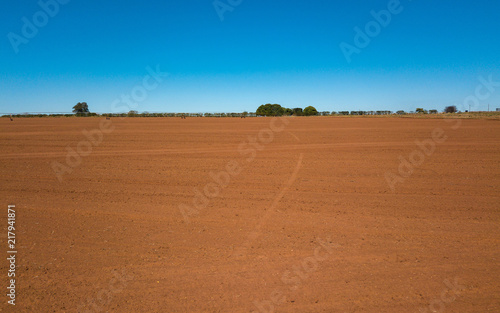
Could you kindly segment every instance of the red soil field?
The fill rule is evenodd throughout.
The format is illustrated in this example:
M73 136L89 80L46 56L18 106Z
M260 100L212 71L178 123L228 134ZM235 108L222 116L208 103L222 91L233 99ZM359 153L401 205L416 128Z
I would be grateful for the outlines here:
M111 118L48 118L0 119L0 147L2 254L7 255L7 205L16 205L16 307L7 304L9 260L0 261L2 296L0 310L16 312L500 312L500 119L453 119L292 117L283 119L261 118Z

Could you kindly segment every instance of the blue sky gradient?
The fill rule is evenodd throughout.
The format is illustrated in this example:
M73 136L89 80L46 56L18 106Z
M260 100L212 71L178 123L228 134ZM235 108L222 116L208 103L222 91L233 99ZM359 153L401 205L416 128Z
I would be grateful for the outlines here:
M362 110L413 110L417 107L442 110L446 105L456 105L464 111L464 98L473 95L482 78L500 82L500 1L400 0L401 13L391 15L391 21L357 54L353 54L349 64L339 46L343 42L354 45L355 27L362 29L375 18L369 12L386 10L390 1L278 1L245 0L224 13L221 21L212 0L154 1L121 1L117 4L93 1L60 0L58 11L38 28L38 33L17 46L18 52L11 43L12 34L22 37L23 16L32 22L42 8L36 1L5 1L0 4L2 15L0 22L0 113L43 112L69 112L76 102L86 101L93 112L117 112L114 101L139 89L149 66L169 74L133 106L120 106L119 111L136 110L140 112L228 112L255 111L260 104L277 103L290 108L312 105L321 111ZM486 110L489 102L492 109L500 106L500 85L472 109ZM238 1L219 0L227 6Z

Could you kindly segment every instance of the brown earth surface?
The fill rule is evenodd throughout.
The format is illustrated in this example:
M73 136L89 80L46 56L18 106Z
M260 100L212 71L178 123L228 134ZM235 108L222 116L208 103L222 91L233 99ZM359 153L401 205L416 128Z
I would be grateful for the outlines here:
M16 205L16 307L7 304L8 260L0 261L3 293L0 310L22 312L296 312L500 312L500 120L488 119L445 120L441 119L294 117L276 120L269 118L113 118L104 125L101 139L98 130L103 118L48 118L0 119L0 148L2 248L7 256L7 205ZM93 145L82 131L91 131ZM68 150L84 155L68 157Z

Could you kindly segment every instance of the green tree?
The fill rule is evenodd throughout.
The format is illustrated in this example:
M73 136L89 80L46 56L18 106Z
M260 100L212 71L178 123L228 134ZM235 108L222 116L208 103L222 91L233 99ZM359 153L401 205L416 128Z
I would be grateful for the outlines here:
M303 111L302 108L294 108L292 109L293 115L298 116L299 116L303 115Z
M259 106L259 107L256 112L257 115L272 116L282 116L284 113L284 109L281 105L277 104L268 104L270 103L263 105Z
M457 107L455 106L447 106L446 108L445 106L445 111L443 112L448 113L456 113L457 111Z
M79 102L74 106L73 107L73 113L88 113L89 111L89 110L88 106L86 102Z
M268 115L269 111L269 107L266 106L266 105L262 105L257 108L256 113L258 115Z
M425 114L428 112L422 108L417 108L416 111L416 113L421 114Z
M309 106L304 109L303 114L306 116L310 116L317 115L318 113L318 111L313 106Z

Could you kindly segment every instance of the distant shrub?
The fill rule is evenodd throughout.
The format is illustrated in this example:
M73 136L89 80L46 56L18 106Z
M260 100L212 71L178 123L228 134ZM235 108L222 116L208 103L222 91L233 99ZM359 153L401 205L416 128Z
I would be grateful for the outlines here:
M304 109L303 114L306 116L311 116L318 115L318 112L316 108L312 106L308 106Z
M447 113L456 113L457 111L457 110L456 106L446 106L444 112Z

